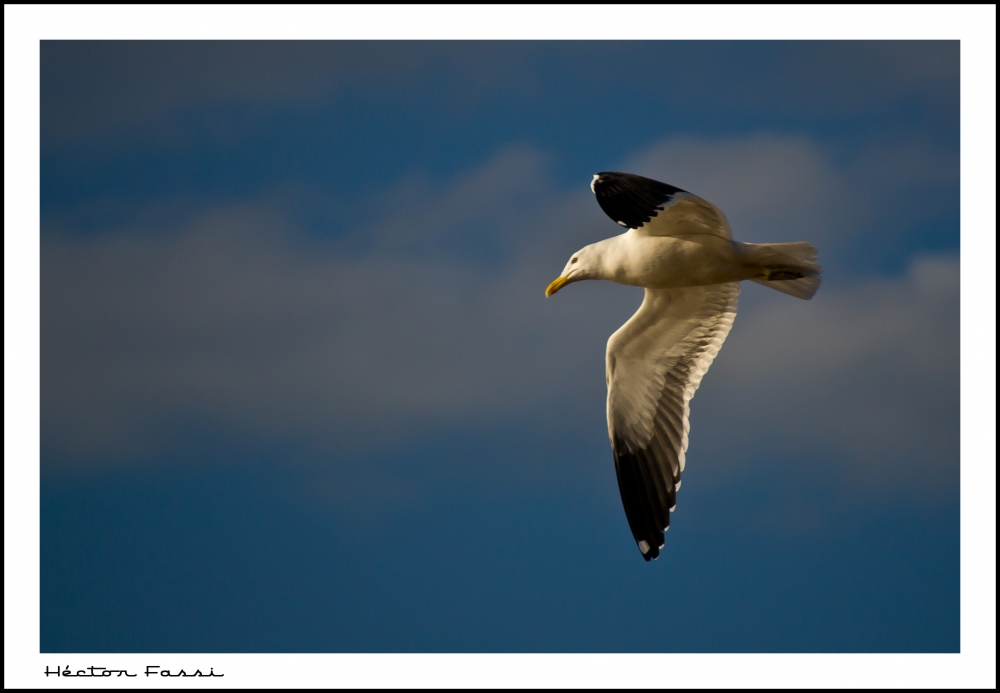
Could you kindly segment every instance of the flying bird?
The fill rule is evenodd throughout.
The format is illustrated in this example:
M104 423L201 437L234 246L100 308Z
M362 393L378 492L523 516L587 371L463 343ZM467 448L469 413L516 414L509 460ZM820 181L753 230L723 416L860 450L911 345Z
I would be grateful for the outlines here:
M808 242L757 244L734 242L726 216L715 205L680 188L634 174L604 171L593 176L591 187L603 212L625 229L624 233L587 246L573 254L560 275L544 290L547 298L570 283L588 279L601 279L645 288L644 300L635 314L609 338L606 352L607 422L622 502L634 538L646 562L659 556L675 505L688 446L690 401L730 331L737 309L740 281L751 280L801 299L811 299L820 286L822 268L818 265L816 248Z

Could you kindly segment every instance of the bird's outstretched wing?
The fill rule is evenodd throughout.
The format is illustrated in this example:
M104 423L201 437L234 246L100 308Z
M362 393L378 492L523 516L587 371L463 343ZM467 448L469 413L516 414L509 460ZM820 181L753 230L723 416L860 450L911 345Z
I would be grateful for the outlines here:
M686 191L658 181L633 174L618 172L602 172L595 175L591 185L600 206L610 218L625 228L635 229L640 233L659 236L677 236L693 234L709 234L732 240L732 235L726 217L715 205Z
M658 556L673 509L688 446L689 402L729 333L736 314L739 282L674 289L646 289L644 300L638 311L610 337L607 348L608 424L621 496L629 526L646 561Z

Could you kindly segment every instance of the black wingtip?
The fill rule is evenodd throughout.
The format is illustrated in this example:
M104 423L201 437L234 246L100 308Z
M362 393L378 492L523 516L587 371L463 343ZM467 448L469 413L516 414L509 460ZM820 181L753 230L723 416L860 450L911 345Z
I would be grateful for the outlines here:
M628 452L624 441L616 436L613 446L619 489L627 521L633 537L642 555L647 562L657 558L665 542L665 532L670 524L669 507L676 505L675 488L669 470L660 469L660 463L650 450L644 449Z
M591 186L603 211L613 220L627 228L638 228L654 217L675 195L686 191L671 185L635 174L611 171L604 171L594 175Z

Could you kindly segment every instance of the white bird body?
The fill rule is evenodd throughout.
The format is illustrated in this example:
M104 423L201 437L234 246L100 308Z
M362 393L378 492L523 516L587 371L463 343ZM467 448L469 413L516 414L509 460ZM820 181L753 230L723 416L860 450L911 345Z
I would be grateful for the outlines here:
M622 284L650 288L674 288L709 285L754 278L759 272L751 263L751 257L740 249L741 244L714 235L702 234L687 234L683 236L652 236L633 230L589 246L601 259L598 278ZM572 272L573 268L568 265L564 272Z
M688 446L689 402L730 331L736 312L741 280L751 280L799 298L810 299L819 288L821 271L814 247L808 243L749 244L733 241L727 218L716 206L679 188L631 174L607 171L596 175L591 186L604 212L629 231L585 247L572 255L560 276L545 289L548 297L569 283L587 279L601 279L645 288L644 300L637 312L608 339L606 359L608 433L614 454L620 492L629 525L645 561L658 557L680 485Z

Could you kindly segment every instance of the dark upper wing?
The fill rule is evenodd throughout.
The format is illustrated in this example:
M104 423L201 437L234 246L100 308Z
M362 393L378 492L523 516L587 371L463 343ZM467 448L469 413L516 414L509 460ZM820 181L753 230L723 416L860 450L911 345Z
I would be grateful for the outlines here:
M732 237L727 220L720 210L710 203L684 190L658 181L633 174L618 172L602 172L595 175L591 185L600 206L611 219L626 228L639 230L650 235L680 235L696 233L717 235L728 239Z
M675 502L688 444L689 402L728 334L735 316L739 289L739 283L675 289L647 289L643 303L635 315L610 337L607 351L608 423L621 496L630 529L646 561L658 556Z

